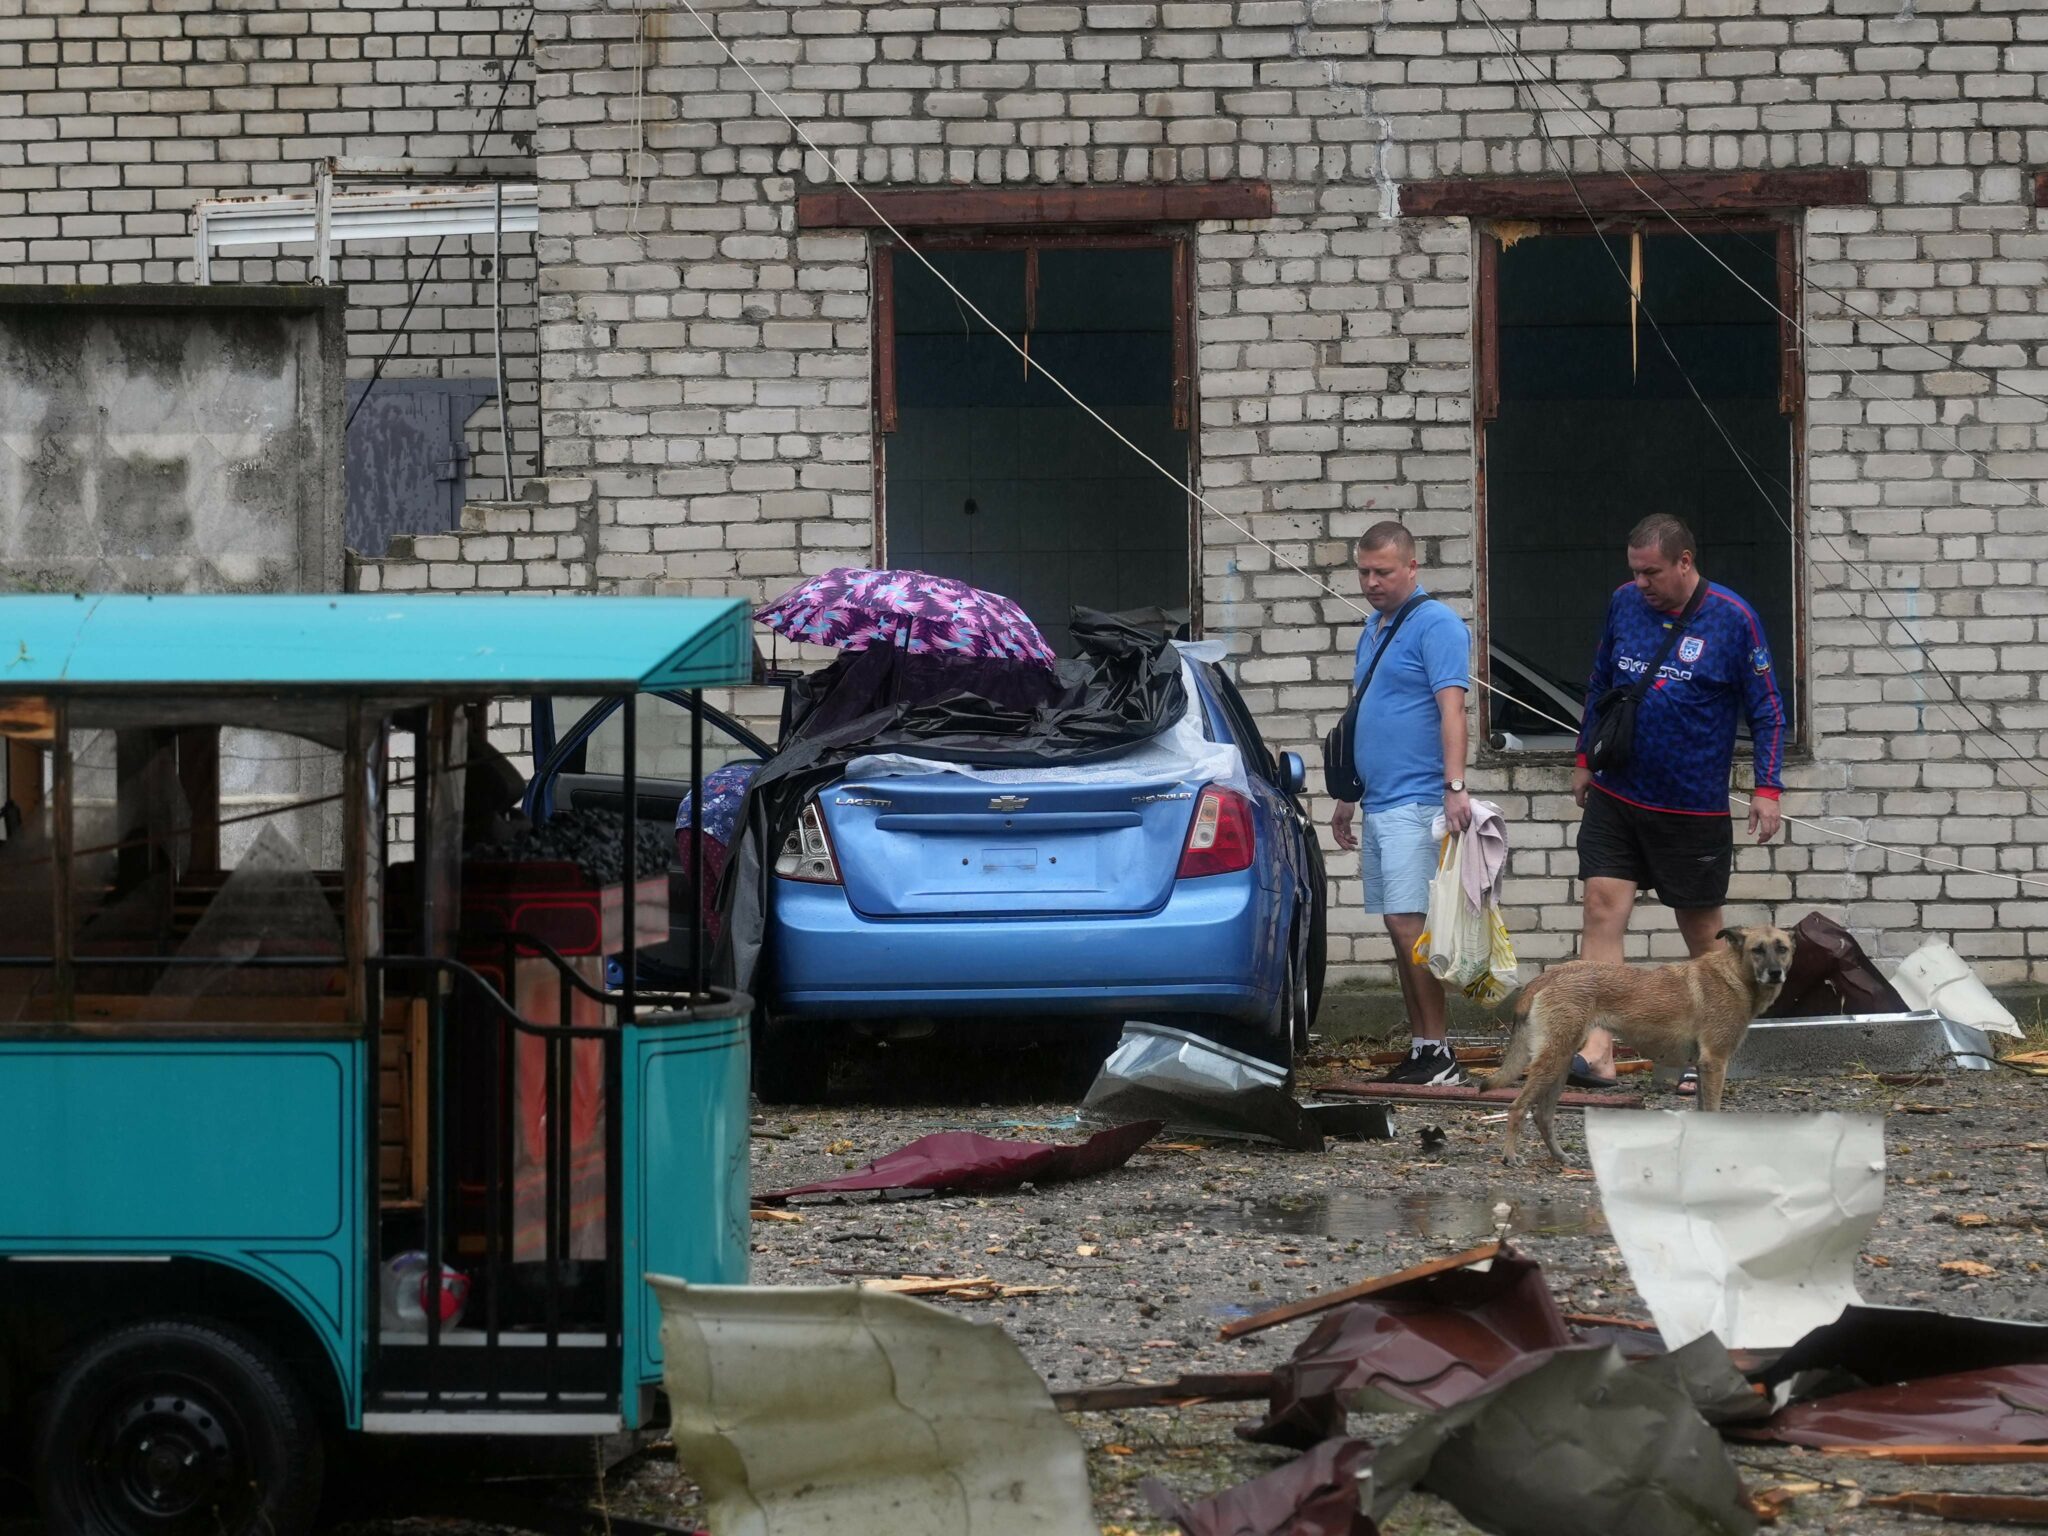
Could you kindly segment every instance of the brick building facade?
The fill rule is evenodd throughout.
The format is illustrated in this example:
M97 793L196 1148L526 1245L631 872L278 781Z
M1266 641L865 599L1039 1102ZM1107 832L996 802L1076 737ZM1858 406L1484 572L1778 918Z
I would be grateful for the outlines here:
M361 171L409 168L424 179L531 174L532 64L525 6L445 0L394 5L353 0L35 0L0 9L0 282L71 284L192 282L195 203L311 189L324 160ZM354 244L336 254L335 279L350 286L348 378L365 381L388 351L387 380L491 377L492 301L487 242L455 239ZM541 466L532 313L532 237L516 235L506 242L507 360L515 475L532 475ZM300 282L309 276L309 249L215 257L213 282ZM469 433L472 479L496 486L502 458L495 410L478 411Z
M1948 938L1991 979L2048 979L2048 16L2033 0L1241 0L1167 4L724 4L698 7L848 177L998 321L1194 483L1185 534L1145 533L1141 562L1098 525L1042 530L1064 502L1112 507L1140 492L1120 454L1028 435L1049 408L1028 365L982 350L950 299L834 182L680 6L542 2L534 23L538 332L549 478L532 509L476 508L464 532L358 568L364 586L768 593L833 565L909 550L1048 590L1102 589L1100 571L1143 566L1150 585L1108 597L1186 609L1199 632L1227 640L1237 677L1276 745L1310 752L1342 704L1358 614L1291 564L1350 594L1348 541L1386 515L1422 539L1430 584L1474 622L1492 682L1554 710L1577 684L1606 593L1625 574L1618 530L1654 503L1699 525L1708 572L1746 590L1770 623L1797 740L1784 808L1809 824L1767 851L1737 841L1736 913L1844 918L1877 954ZM1568 769L1557 752L1486 748L1469 776L1516 824L1508 917L1526 959L1568 953L1577 932ZM1334 861L1333 960L1373 960L1385 943L1359 911L1350 860ZM115 226L57 226L61 259L0 229L0 258L81 263ZM58 171L10 217L112 218ZM1477 724L1519 741L1544 723L1475 702ZM523 21L452 59L508 57ZM1969 868L1933 867L1844 840L1843 833ZM67 40L80 21L50 4L33 19ZM1675 947L1668 922L1646 914L1651 949Z

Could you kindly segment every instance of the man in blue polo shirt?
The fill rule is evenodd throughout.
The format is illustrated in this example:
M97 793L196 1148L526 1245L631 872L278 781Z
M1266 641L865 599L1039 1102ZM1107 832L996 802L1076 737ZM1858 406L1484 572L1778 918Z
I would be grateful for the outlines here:
M1734 849L1729 791L1739 708L1750 721L1755 780L1748 813L1749 832L1763 844L1779 831L1784 712L1763 628L1754 610L1736 594L1699 573L1691 530L1677 517L1658 513L1640 521L1629 535L1627 557L1633 579L1613 595L1588 684L1573 782L1574 797L1584 812L1577 842L1583 894L1581 959L1618 963L1638 889L1653 889L1673 914L1690 953L1697 957L1718 942ZM1641 696L1631 750L1625 767L1594 773L1586 756L1601 695L1638 682L1654 664L1658 675ZM1612 1037L1596 1029L1571 1068L1574 1082L1602 1086L1612 1081ZM1689 1072L1679 1091L1689 1093L1697 1078Z
M1396 970L1413 1038L1409 1056L1386 1076L1389 1082L1426 1084L1459 1082L1456 1060L1446 1043L1447 1017L1442 982L1412 960L1412 949L1423 928L1439 847L1431 826L1440 810L1454 831L1467 827L1472 814L1463 778L1467 746L1465 703L1471 642L1465 625L1449 607L1423 591L1413 537L1398 522L1374 524L1360 539L1355 556L1362 591L1374 611L1359 639L1353 674L1354 691L1372 667L1371 681L1357 711L1356 760L1364 790L1362 825L1357 824L1358 805L1339 802L1330 823L1339 848L1359 851L1367 911L1382 915L1394 948Z

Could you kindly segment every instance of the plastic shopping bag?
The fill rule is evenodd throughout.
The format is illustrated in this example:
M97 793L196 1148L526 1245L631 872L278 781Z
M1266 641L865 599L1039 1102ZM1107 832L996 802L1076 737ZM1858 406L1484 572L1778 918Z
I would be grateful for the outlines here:
M1492 1005L1508 995L1515 985L1516 961L1510 937L1497 907L1490 901L1476 907L1466 900L1462 877L1465 833L1452 833L1443 839L1437 873L1431 882L1424 927L1412 950L1413 961L1483 1005Z

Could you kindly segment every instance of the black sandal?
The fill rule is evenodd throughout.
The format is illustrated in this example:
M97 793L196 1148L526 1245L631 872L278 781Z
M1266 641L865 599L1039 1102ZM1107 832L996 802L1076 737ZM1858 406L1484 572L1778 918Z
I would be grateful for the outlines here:
M1696 1098L1699 1090L1699 1075L1697 1069L1689 1067L1683 1070L1673 1090L1679 1097Z
M1589 1089L1605 1089L1615 1087L1618 1079L1614 1077L1601 1077L1593 1073L1583 1055L1575 1053L1572 1058L1566 1081L1572 1086Z

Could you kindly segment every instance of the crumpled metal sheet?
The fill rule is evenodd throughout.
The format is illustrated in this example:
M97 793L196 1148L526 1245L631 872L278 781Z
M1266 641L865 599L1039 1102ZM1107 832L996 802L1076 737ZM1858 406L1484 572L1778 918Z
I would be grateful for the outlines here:
M1669 1345L1676 1347L1712 1331L1729 1348L1785 1348L1860 1300L1854 1281L1855 1260L1883 1205L1885 1162L1882 1117L1834 1112L1806 1115L1677 1112L1615 1113L1588 1110L1586 1140L1607 1220L1634 1282Z
M1368 1492L1372 1516L1379 1521L1412 1487L1422 1487L1450 1501L1468 1521L1497 1536L1751 1536L1756 1524L1718 1434L1697 1412L1667 1359L1629 1363L1612 1347L1562 1349L1513 1362L1487 1391L1440 1413L1375 1455Z
M1494 1259L1488 1269L1460 1268L1409 1282L1329 1313L1274 1373L1274 1388L1266 1420L1239 1432L1252 1441L1305 1447L1344 1432L1347 1411L1384 1412L1448 1408L1482 1392L1512 1364L1532 1354L1569 1346L1574 1342L1536 1262L1509 1250Z
M1097 1536L1080 1440L1055 1409L1043 1383L1001 1327L972 1322L916 1300L854 1287L718 1287L649 1276L663 1309L662 1338L672 1437L681 1466L705 1493L709 1526L719 1536Z
M2048 1364L2048 1324L1958 1316L1920 1308L1856 1305L1805 1336L1771 1362L1758 1378L1769 1388L1785 1387L1794 1398L1948 1374L2022 1364Z
M1074 1145L997 1139L970 1132L943 1132L923 1137L868 1164L864 1169L847 1176L753 1196L755 1203L779 1203L798 1195L908 1189L980 1193L1012 1189L1025 1182L1050 1183L1090 1176L1119 1167L1162 1129L1158 1120L1120 1125Z
M2013 1445L2048 1443L2048 1364L2002 1366L1928 1377L1845 1392L1784 1408L1763 1425L1745 1426L1736 1432L1743 1438L1806 1446L1965 1445Z
M1172 1134L1267 1142L1297 1150L1322 1151L1323 1134L1288 1090L1286 1069L1179 1029L1137 1021L1127 1023L1118 1045L1106 1060L1080 1106L1083 1117L1100 1124L1141 1117L1159 1119Z
M1297 1459L1245 1483L1200 1500L1183 1500L1157 1479L1147 1479L1140 1487L1155 1515L1176 1521L1185 1536L1377 1536L1378 1528L1361 1507L1359 1473L1373 1453L1370 1440L1333 1437Z

